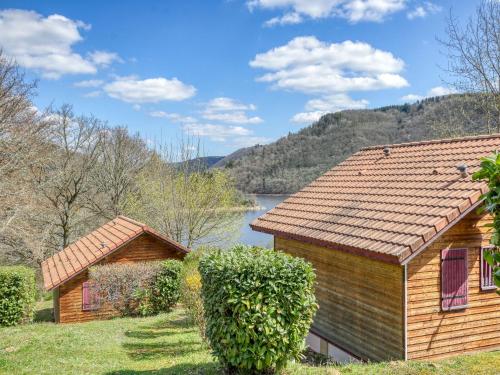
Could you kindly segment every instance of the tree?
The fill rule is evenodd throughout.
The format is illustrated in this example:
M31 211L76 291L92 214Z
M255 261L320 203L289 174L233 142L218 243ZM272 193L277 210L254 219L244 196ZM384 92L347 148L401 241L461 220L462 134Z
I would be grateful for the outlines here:
M450 11L446 30L447 40L439 40L445 48L448 59L448 66L446 70L453 78L452 86L459 92L476 94L476 104L486 116L486 128L488 132L500 132L500 2L492 0L482 0L476 9L475 15L469 19L463 28Z
M190 247L201 242L208 243L218 242L232 234L238 223L238 219L241 215L235 209L239 202L239 196L233 181L225 171L217 169L209 171L198 156L199 147L188 144L182 144L178 153L158 151L150 159L148 164L140 174L137 181L137 191L129 195L126 211L133 217L143 221L173 239Z
M92 178L92 182L96 190L96 195L89 197L89 205L94 212L99 215L106 218L111 219L123 213L126 197L131 192L135 185L135 181L138 175L143 169L147 163L151 153L148 149L144 141L137 135L131 136L125 127L117 127L103 131L100 147L101 148L96 168L93 169Z
M45 156L46 160L44 164L32 169L34 187L37 193L42 197L46 214L39 218L41 222L54 226L54 230L51 245L53 250L58 250L67 246L75 235L87 225L90 218L88 203L96 191L91 177L98 161L103 131L103 123L93 116L76 116L70 105L63 105L60 109L52 112L49 117L50 123L50 142L47 146Z
M42 163L42 150L46 147L47 125L43 115L33 105L31 99L35 93L36 83L27 81L16 63L5 57L0 49L0 261L11 263L18 263L35 264L43 258L43 251L39 241L46 233L47 228L40 228L32 225L33 207L37 206L37 197L32 193L29 176L29 171L32 166Z
M484 204L482 210L490 213L493 218L493 225L492 223L493 233L491 239L491 244L495 246L495 250L487 253L485 258L492 267L495 285L500 289L500 254L499 250L500 246L500 152L496 151L492 156L486 157L481 159L480 169L473 174L473 180L485 180L488 184L488 192L483 194Z

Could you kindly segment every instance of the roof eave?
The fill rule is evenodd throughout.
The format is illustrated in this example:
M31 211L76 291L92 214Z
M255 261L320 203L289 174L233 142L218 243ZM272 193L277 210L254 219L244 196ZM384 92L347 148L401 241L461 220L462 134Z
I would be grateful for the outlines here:
M291 233L281 231L273 230L260 226L254 222L250 224L251 229L257 231L273 235L280 238L295 240L330 249L337 250L356 255L393 264L400 264L400 260L397 256L389 254L379 253L365 249L345 245L327 241L321 240L314 238Z

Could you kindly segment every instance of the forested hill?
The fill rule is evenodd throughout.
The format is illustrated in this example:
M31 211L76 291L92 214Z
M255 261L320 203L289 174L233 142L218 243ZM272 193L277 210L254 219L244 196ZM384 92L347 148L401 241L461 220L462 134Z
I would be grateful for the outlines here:
M315 123L265 146L259 145L240 150L219 161L215 166L225 168L235 177L239 190L250 193L289 193L297 191L330 168L360 149L367 146L433 139L488 132L486 117L475 105L475 100L472 96L451 95L426 99L417 103L391 106L370 110L349 110L325 115Z

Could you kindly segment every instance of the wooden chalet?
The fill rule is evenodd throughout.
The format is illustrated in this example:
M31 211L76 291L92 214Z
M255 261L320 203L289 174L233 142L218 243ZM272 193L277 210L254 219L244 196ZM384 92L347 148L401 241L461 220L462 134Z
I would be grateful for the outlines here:
M106 318L117 314L108 307L101 306L98 298L94 296L88 282L88 268L94 265L109 263L125 263L161 260L169 258L182 259L189 250L182 245L162 235L145 225L123 216L119 216L78 240L46 260L42 264L42 272L45 290L54 291L54 320L59 323L90 321L99 318Z
M320 306L307 341L313 349L343 360L353 359L378 361L396 359L430 359L471 352L500 349L500 297L495 292L491 269L481 255L490 246L491 216L477 212L482 202L480 196L488 189L485 182L472 181L471 174L478 169L481 157L489 155L500 148L500 135L492 135L364 148L338 165L252 223L252 229L274 235L274 248L312 261L317 273L316 295Z

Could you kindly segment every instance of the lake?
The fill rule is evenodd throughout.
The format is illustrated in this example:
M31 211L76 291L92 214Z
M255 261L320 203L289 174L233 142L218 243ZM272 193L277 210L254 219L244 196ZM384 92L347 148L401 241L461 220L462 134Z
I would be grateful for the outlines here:
M239 236L235 242L240 243L271 248L273 247L273 236L268 234L254 231L250 228L249 224L258 217L273 208L289 196L287 195L254 195L257 204L260 208L259 209L245 212L241 223Z

